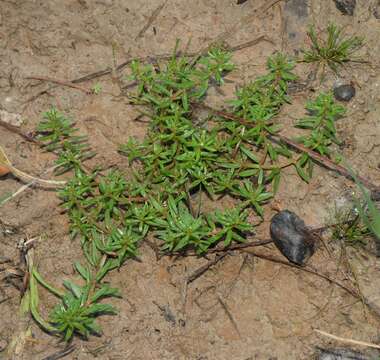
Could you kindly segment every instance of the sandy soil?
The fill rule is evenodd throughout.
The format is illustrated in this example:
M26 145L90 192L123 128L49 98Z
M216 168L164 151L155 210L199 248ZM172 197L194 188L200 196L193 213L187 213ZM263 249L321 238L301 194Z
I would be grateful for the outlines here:
M32 75L72 80L123 62L130 57L151 56L171 52L178 37L184 46L191 39L190 50L196 51L222 34L231 31L225 40L231 46L266 35L266 41L234 53L233 58L238 67L230 74L222 95L211 88L207 102L220 107L233 94L234 88L263 72L267 56L278 50L296 55L306 43L305 33L306 25L312 23L323 30L331 20L345 27L347 33L365 36L367 42L360 54L377 65L380 54L380 24L376 16L379 5L375 0L359 0L353 17L341 15L331 0L298 0L280 1L269 7L271 0L250 0L239 6L232 0L145 0L0 0L0 110L22 115L24 132L32 131L44 112L53 105L74 118L82 131L87 134L98 155L90 164L114 165L126 170L128 161L115 151L131 135L143 138L145 125L134 121L137 114L123 95L122 85L127 69L80 84L86 88L100 82L103 91L98 95L89 95L73 89L25 78ZM208 260L193 258L178 259L164 258L157 261L153 250L144 244L140 250L142 262L129 261L119 272L112 273L107 280L121 289L124 298L112 301L120 311L119 315L100 318L105 335L87 340L74 339L75 350L66 358L75 359L242 359L312 359L317 348L338 347L343 344L315 334L315 328L340 336L376 343L380 343L379 320L364 311L362 304L340 289L319 278L295 269L261 260L246 253L232 253L190 285L184 302L184 278ZM35 255L40 271L56 285L73 274L72 261L80 259L80 245L69 240L67 217L58 208L59 201L54 192L34 187L0 208L0 256L19 262L17 243L24 238L42 237L35 245ZM379 185L380 133L380 76L375 66L357 64L344 70L341 77L356 84L357 95L348 105L348 115L339 122L339 135L346 141L341 151L355 169ZM304 183L290 170L282 184L278 198L281 206L294 211L313 227L323 225L335 201L346 202L352 189L351 182L318 167L309 186ZM53 164L54 157L0 126L0 143L16 166L31 174L38 174ZM9 358L3 350L20 327L19 314L20 292L0 275L0 358ZM380 261L369 253L351 250L349 257L355 265L362 293L380 308ZM11 359L42 359L65 346L32 324L32 335ZM294 135L292 125L304 112L304 102L314 93L309 91L297 95L281 114L285 134ZM323 248L310 260L313 267L335 276L336 263ZM17 190L23 184L11 177L0 179L0 196ZM56 299L41 289L41 311L45 317ZM330 88L336 79L330 73L322 86L315 84L316 91ZM149 27L142 31L153 12L163 3L162 9ZM300 65L296 70L304 80L310 68ZM378 358L379 353L358 347L371 359ZM269 245L263 252L279 255L275 248ZM268 223L264 223L261 236L268 236ZM274 213L268 210L267 220Z

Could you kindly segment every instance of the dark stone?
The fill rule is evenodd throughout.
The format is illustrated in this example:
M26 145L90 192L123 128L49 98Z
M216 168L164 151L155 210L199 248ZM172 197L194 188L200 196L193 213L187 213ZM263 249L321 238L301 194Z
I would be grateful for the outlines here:
M349 101L355 96L356 92L355 88L350 84L344 84L334 88L334 98L340 101L344 101L348 102Z
M271 237L277 247L288 260L299 265L303 265L313 254L315 250L315 239L313 235L306 226L303 220L294 213L288 210L285 210L278 213L271 219L270 230Z
M235 4L239 5L243 4L247 1L249 0L237 0L237 3Z
M346 15L353 16L356 5L356 0L334 0L336 7L342 14Z

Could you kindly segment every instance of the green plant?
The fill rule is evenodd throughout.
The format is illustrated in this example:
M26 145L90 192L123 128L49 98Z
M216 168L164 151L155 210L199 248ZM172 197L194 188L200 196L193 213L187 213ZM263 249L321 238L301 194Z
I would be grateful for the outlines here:
M311 42L311 47L307 50L303 50L303 61L307 63L316 63L324 69L327 66L336 73L338 72L340 66L341 66L348 62L356 60L352 57L356 51L362 47L364 39L357 36L348 37L344 36L343 30L334 24L329 24L327 28L327 38L323 39L319 38L314 27L315 26L310 26L307 34Z
M307 102L306 109L308 113L308 116L298 121L296 127L312 131L308 135L298 137L297 141L303 143L304 146L313 151L325 156L331 157L331 153L330 146L333 144L341 144L340 140L337 138L335 122L345 114L345 107L334 102L332 93L320 93L315 100ZM296 168L299 174L305 181L309 181L312 175L313 167L313 161L307 153L303 153L296 163Z
M102 88L101 84L97 83L91 88L92 92L96 95L99 95L101 93L102 89Z

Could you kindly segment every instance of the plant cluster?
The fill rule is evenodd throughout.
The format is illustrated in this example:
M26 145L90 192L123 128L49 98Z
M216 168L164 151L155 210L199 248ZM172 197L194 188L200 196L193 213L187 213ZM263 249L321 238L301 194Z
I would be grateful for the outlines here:
M364 39L357 36L348 37L344 35L343 29L334 24L330 24L327 28L327 36L325 39L321 39L317 34L314 26L310 26L307 34L311 42L310 50L303 50L303 61L307 63L317 63L318 67L322 66L323 71L327 65L336 74L341 66L348 62L354 61L353 55L363 46Z
M264 206L278 189L282 168L295 165L301 177L307 181L310 177L312 160L304 153L297 161L292 158L292 152L282 143L274 144L273 137L281 130L275 119L282 106L290 100L287 94L289 83L296 79L293 70L295 63L279 53L268 58L266 74L237 90L231 106L235 119L230 120L212 114L202 122L197 121L197 106L204 99L210 84L222 85L224 74L233 69L231 54L219 47L215 47L195 61L185 57L178 57L175 50L172 59L159 67L134 61L131 65L131 77L137 84L136 92L129 97L133 103L147 106L150 125L144 140L140 143L132 137L118 150L129 158L130 166L129 177L115 169L103 175L97 170L87 171L82 162L94 155L84 137L78 136L74 124L54 109L46 113L37 130L40 139L46 149L57 154L58 172L74 170L72 179L59 192L63 208L69 216L71 237L80 239L86 263L76 263L74 267L78 277L77 281L68 280L63 283L65 291L56 288L46 282L34 267L31 271L35 299L37 281L62 300L52 311L48 322L44 322L37 310L38 301L33 302L32 315L46 330L59 332L67 341L76 333L86 337L92 333L99 333L100 329L95 320L100 314L116 312L112 306L101 301L104 297L119 296L119 291L103 281L108 272L121 267L126 260L137 256L139 243L149 234L154 235L164 252L184 252L190 248L201 254L220 242L228 247L233 241L242 242L255 230L249 215L256 214L260 220L264 215ZM334 121L345 112L342 107L335 105L330 94L321 94L315 101L308 104L309 116L299 122L298 126L311 130L311 134L300 139L306 147L330 157L329 145L338 143ZM234 199L236 207L204 213L201 198L213 201L227 195ZM309 169L306 176L305 167Z
M133 207L134 212L144 211L149 220L143 224L162 241L162 250L178 251L192 246L200 254L221 240L228 244L233 240L244 241L244 235L254 229L247 221L250 208L262 217L264 212L262 206L274 195L269 186L273 182L274 192L279 181L280 169L277 165L269 166L265 163L266 156L275 161L281 153L290 156L289 150L282 146L275 146L266 138L279 130L273 120L283 103L289 100L286 95L288 83L296 78L291 69L295 66L281 54L277 54L268 60L268 73L237 92L236 99L232 103L236 115L244 117L247 125L214 117L202 126L194 125L194 105L202 100L212 79L222 84L221 74L232 68L229 54L220 49L213 49L194 66L187 58L174 58L163 68L158 71L152 66L132 63L132 79L138 82L138 90L132 97L135 103L149 105L151 122L146 138L141 144L131 139L119 150L127 155L134 171L131 182L133 196L143 196L147 200L144 205L136 203ZM205 214L195 211L191 199L195 193L204 193L212 200L227 195L240 201L234 210Z
M49 323L43 322L34 306L32 315L48 330L54 329L68 341L76 333L84 336L101 331L95 320L98 315L116 311L113 307L98 301L109 296L118 296L118 291L102 281L108 272L121 266L127 258L136 256L139 242L151 231L161 242L162 251L182 251L191 247L201 254L222 240L227 247L233 241L242 242L254 228L248 220L251 209L263 217L263 206L273 195L269 189L270 183L278 183L280 169L276 166L262 166L255 149L263 149L273 160L281 153L288 153L283 147L273 147L265 137L278 131L272 120L287 99L286 92L288 82L294 79L292 72L293 64L280 54L276 55L268 61L268 74L249 85L249 90L239 90L233 106L238 114L243 112L251 127L215 118L203 126L194 125L194 103L202 100L211 82L223 83L222 75L233 68L229 53L216 47L193 63L188 59L174 57L158 72L154 67L133 62L131 66L132 76L138 83L137 93L131 98L134 102L149 105L151 122L146 138L141 144L131 139L119 150L129 157L133 171L129 179L115 169L102 176L97 170L88 173L82 164L92 153L84 137L78 136L72 122L54 109L46 113L37 130L40 139L46 149L57 153L60 171L74 169L74 176L59 193L63 207L69 216L71 237L80 239L86 263L73 266L83 281L64 281L65 291L59 290L46 282L34 267L32 277L62 300L50 314ZM196 212L191 200L195 193L203 194L214 200L227 194L241 201L232 209L204 214L199 203Z

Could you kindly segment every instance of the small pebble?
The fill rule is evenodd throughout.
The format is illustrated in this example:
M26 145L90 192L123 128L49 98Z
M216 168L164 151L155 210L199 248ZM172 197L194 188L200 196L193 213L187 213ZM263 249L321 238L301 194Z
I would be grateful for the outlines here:
M336 7L342 14L346 15L353 16L356 5L356 0L334 0Z
M247 1L249 0L237 0L237 3L235 4L239 5L243 4Z
M334 91L333 89L335 99L339 100L340 101L345 101L347 102L351 100L355 95L356 91L354 87L350 84L344 84L334 88Z
M315 241L314 237L305 224L303 220L294 213L288 210L283 210L271 218L270 231L271 237L276 246L285 257L291 262L302 265L312 256L315 250Z

